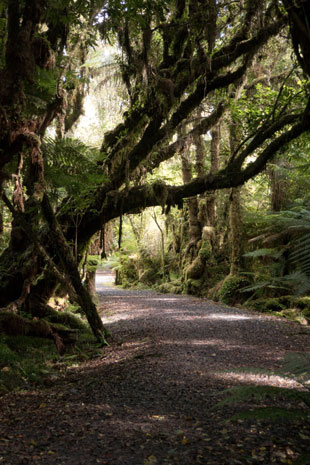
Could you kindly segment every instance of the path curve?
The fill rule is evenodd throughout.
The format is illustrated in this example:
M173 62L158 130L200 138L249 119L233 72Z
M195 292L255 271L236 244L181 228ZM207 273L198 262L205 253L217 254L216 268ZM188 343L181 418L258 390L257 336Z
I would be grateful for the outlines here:
M236 384L270 384L292 388L293 381L250 373L236 373L237 369L245 366L257 368L274 369L279 367L286 351L310 351L310 330L293 323L231 308L198 298L157 293L152 291L132 291L103 286L99 276L98 285L101 304L100 310L104 323L114 336L111 346L104 350L101 358L88 362L68 375L66 379L45 390L7 396L0 400L3 449L0 448L0 464L13 465L35 464L54 465L181 465L288 464L308 447L306 426L292 431L288 424L251 421L225 422L236 411L236 407L212 409L224 396L225 389Z

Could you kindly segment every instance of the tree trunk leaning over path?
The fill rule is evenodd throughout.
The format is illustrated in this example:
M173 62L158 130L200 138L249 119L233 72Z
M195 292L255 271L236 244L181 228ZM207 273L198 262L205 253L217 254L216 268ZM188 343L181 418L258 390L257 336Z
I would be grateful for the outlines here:
M86 316L94 335L98 341L104 344L107 344L106 337L110 336L109 333L104 327L101 319L98 314L96 307L89 293L82 283L76 262L61 230L58 224L49 201L47 194L45 194L42 203L42 210L45 218L49 226L50 232L56 244L60 260L63 265L65 273L70 280L77 296L78 302Z

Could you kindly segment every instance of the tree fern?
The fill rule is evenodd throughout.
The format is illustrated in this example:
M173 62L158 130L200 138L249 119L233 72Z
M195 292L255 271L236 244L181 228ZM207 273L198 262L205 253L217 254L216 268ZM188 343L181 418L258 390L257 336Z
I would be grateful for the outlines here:
M274 269L274 275L268 279L263 281L255 282L251 288L245 288L244 291L256 291L265 287L271 287L281 289L285 288L294 292L299 295L303 295L310 291L310 211L304 208L298 208L300 209L284 211L274 214L270 214L266 215L265 220L267 225L266 232L252 239L251 242L258 240L262 241L264 245L276 241L280 244L276 247L266 248L261 248L245 254L246 257L253 258L263 257L273 260L272 264L268 264L269 271ZM290 273L283 275L280 270L285 268L287 264L292 271ZM282 238L287 238L284 242Z
M58 139L46 138L43 144L43 150L45 162L46 179L49 187L54 195L54 198L67 196L79 198L81 203L81 194L84 193L83 200L87 200L94 189L106 179L106 177L97 163L99 156L99 151L82 143L81 141L69 138Z

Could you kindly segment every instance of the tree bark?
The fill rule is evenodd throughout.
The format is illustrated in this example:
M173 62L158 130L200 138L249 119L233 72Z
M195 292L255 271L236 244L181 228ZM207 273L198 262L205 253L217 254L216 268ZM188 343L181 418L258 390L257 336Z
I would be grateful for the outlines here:
M287 165L287 162L276 156L271 167L269 167L268 172L270 180L271 196L271 208L273 212L278 212L285 208L288 201L288 190L289 184L288 179L283 172L284 166Z
M230 266L230 275L237 275L240 271L242 267L243 257L242 259L243 251L243 225L241 209L240 194L240 188L232 188L230 196L230 208L229 212L230 224L230 239L231 243Z
M201 237L201 226L198 219L198 201L197 197L193 197L188 199L189 219L189 243L187 249L187 253L192 253L192 257L196 255L195 251L197 243ZM192 179L192 168L188 153L181 153L182 173L183 182L186 183L190 182Z
M47 194L45 194L42 203L42 210L49 226L50 233L56 245L59 258L63 265L65 274L70 280L77 296L78 302L86 316L94 335L98 341L107 345L106 338L109 334L105 328L90 295L83 285L80 276L77 265L70 248L58 224L50 204Z
M237 275L241 269L243 249L243 223L241 209L241 204L240 187L231 188L230 199L229 216L231 249L230 258L230 275ZM240 140L239 133L239 129L235 123L231 122L229 130L230 134L230 147L231 157L235 152L236 148Z

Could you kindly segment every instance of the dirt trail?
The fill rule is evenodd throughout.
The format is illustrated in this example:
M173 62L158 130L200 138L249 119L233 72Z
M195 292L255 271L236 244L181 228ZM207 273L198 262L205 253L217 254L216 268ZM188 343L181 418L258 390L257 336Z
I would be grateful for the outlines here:
M97 284L102 305L101 310L104 323L113 333L112 345L104 351L102 358L89 362L46 390L11 395L0 399L2 438L0 442L0 462L9 465L35 464L54 465L176 465L290 464L301 453L306 451L309 444L310 431L305 424L295 428L281 421L273 424L268 421L240 420L234 423L225 421L239 408L234 406L212 409L225 395L223 391L228 387L247 383L268 384L291 387L294 381L250 373L238 373L233 371L244 366L269 369L278 368L286 351L310 351L310 334L308 329L286 321L258 315L187 296L163 295L150 291L127 291L104 285L108 278L104 274L98 277Z

